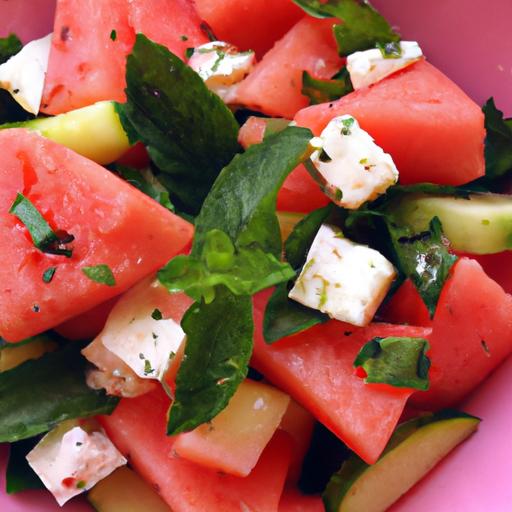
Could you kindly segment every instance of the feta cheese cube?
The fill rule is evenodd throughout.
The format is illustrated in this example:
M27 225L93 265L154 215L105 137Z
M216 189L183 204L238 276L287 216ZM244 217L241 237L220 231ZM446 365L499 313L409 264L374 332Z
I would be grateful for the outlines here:
M216 93L228 102L232 87L244 79L252 69L255 61L255 53L251 51L239 52L236 47L228 43L220 41L213 41L195 48L193 53L188 62L189 66L197 72L205 82L209 89Z
M43 438L26 457L29 464L61 506L75 496L91 488L99 481L106 477L117 468L128 462L111 442L100 428L93 430L87 427L82 428L74 421L62 423Z
M361 129L356 119L349 115L342 115L331 120L320 136L312 139L310 143L316 149L313 153L309 162L308 169L315 179L319 181L325 193L338 205L348 209L357 209L366 201L374 200L398 181L398 172L391 156L382 150L368 133Z
M6 89L21 106L25 110L35 115L39 112L47 69L50 50L51 46L52 34L31 42L24 46L20 52L12 57L6 62L0 66L0 88Z
M399 43L390 43L379 48L355 52L347 57L347 66L353 86L355 90L371 85L396 72L410 65L423 58L423 53L418 43L414 41L403 41Z
M342 232L329 225L322 225L315 238L307 256L307 260L299 277L289 294L290 298L308 307L319 310L332 318L358 326L365 326L371 321L377 309L387 293L396 274L394 267L381 253L366 246L355 243L343 237Z

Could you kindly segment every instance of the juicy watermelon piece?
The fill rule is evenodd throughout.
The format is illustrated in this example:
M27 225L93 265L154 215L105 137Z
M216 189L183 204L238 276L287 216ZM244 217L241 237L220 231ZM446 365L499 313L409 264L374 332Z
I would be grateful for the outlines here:
M200 26L201 21L189 0L101 0L78 2L71 0L58 0L52 45L41 110L48 114L57 114L89 105L102 100L125 101L125 71L126 57L130 52L135 41L135 34L141 32L156 42L164 45L182 58L187 47L200 45L208 41Z
M414 390L379 384L367 384L355 374L353 363L358 352L365 343L378 336L426 337L431 333L429 328L390 325L386 324L373 324L365 328L359 328L337 321L331 321L269 345L264 342L261 330L263 311L268 293L258 295L255 300L255 322L256 326L255 343L252 365L273 383L287 392L368 463L374 463L386 445L397 423L406 402Z
M303 16L304 12L290 0L196 0L196 7L199 14L210 26L218 39L232 43L242 50L255 50L258 57L263 56L273 45L279 39Z
M433 410L454 406L475 387L512 352L512 296L506 294L498 284L486 275L479 264L473 260L462 258L454 267L452 275L446 283L441 295L434 318L432 333L429 339L431 349L429 353L432 363L430 374L430 390L417 393L411 399L412 406Z
M298 113L295 119L298 124L310 128L317 136L333 117L348 113L358 120L362 128L375 138L376 143L391 155L400 173L400 182L404 184L427 182L450 185L459 185L477 179L485 174L483 146L485 135L483 114L480 108L453 82L428 62L420 61L370 87L359 90L346 96L335 102L310 107Z
M302 74L305 69L317 78L329 78L340 69L342 61L338 55L335 41L332 33L333 19L322 20L305 17L294 26L263 58L256 66L252 73L238 86L234 101L254 110L260 111L272 116L292 118L299 109L303 108L309 104L309 99L301 94L302 84Z
M296 489L286 488L283 494L279 506L279 512L324 512L325 510L321 496L303 495Z
M176 438L165 435L167 410L169 406L169 399L162 390L158 390L134 399L122 399L112 415L99 418L110 438L121 452L129 459L132 466L142 477L156 489L174 512L240 512L240 510L250 510L254 512L277 512L290 460L290 439L286 433L278 430L263 453L257 465L248 477L242 478L219 473L175 456L173 448Z
M55 326L117 295L147 275L157 270L189 243L193 232L192 226L97 164L45 138L22 129L0 131L0 144L2 159L0 171L0 255L3 263L0 269L0 335L10 341L18 341ZM25 227L9 210L18 193L22 193L29 199L55 230L63 230L74 235L72 258L43 253L35 247ZM83 274L82 267L107 264L115 275L116 285L112 287L94 282ZM51 283L45 283L42 278L44 271L53 266L57 268Z
M246 149L252 145L257 144L262 142L264 137L267 125L266 118L250 116L240 129L238 137L238 141L243 148Z

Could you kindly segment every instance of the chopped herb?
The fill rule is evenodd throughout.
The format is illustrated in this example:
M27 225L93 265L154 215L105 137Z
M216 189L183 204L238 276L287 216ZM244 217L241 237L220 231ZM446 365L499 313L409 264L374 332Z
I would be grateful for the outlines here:
M152 336L154 340L158 339L158 335L153 332L152 331Z
M196 48L190 47L185 50L185 55L187 59L190 59L194 53L195 49Z
M328 162L332 161L332 159L325 150L325 149L322 148L319 155L319 160L324 163L328 163Z
M115 278L112 271L109 266L104 264L94 266L82 267L82 271L88 278L97 283L106 285L112 287L116 285Z
M32 307L32 311L35 313L39 313L40 311L40 306L38 304L34 304Z
M336 100L354 91L347 68L343 67L341 71L328 80L322 79L317 79L312 76L306 71L303 72L302 79L302 94L308 97L311 105L325 103Z
M43 273L43 277L42 278L44 283L50 283L52 280L54 276L57 269L56 267L50 267Z
M83 445L83 443L81 442L76 442L76 446L79 447Z
M348 136L352 134L351 129L353 126L355 121L353 117L348 117L344 119L342 119L342 121L343 127L341 131L341 135Z
M143 353L139 353L139 357L142 361L143 359L144 361L145 357Z
M117 37L117 33L115 29L113 29L110 34L110 38L112 41L116 41Z
M401 58L403 53L401 45L398 41L391 41L393 42L383 43L377 42L376 47L380 50L382 55L384 59L396 59Z
M153 319L158 321L163 319L163 316L161 312L158 308L155 308L152 313L151 316Z
M189 37L185 35L181 35L180 37L181 41L188 41L189 38L187 38Z
M216 60L211 69L212 73L216 72L218 69L221 63L224 59L226 57L226 53L223 51L217 50L216 53L217 53L217 57Z
M86 486L86 482L82 480L81 480L77 482L76 487L78 489L84 489Z
M150 361L146 359L144 362L144 374L147 375L148 375L154 372L154 369L152 369L151 363Z
M334 196L334 200L337 202L339 202L342 200L343 196L343 192L340 188L336 188Z
M9 211L9 212L18 218L25 226L29 232L35 246L41 251L49 254L60 255L70 258L72 255L72 249L64 247L75 239L73 236L63 231L55 233L31 201L19 192Z

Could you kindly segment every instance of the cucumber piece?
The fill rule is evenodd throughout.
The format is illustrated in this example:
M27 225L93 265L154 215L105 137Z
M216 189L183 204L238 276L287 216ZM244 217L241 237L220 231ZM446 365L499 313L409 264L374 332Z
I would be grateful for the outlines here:
M57 347L57 343L47 336L41 335L22 342L9 344L10 343L0 342L0 373L14 368L31 359L37 359L47 352L54 351Z
M38 118L23 122L9 124L0 126L0 129L13 128L25 128L31 131L37 131L43 136L65 146L82 155L102 165L110 163L118 159L129 149L130 145L126 134L122 126L113 102L103 101L89 106L52 117Z
M405 423L397 428L381 458L373 465L368 465L354 454L342 466L339 472L331 478L323 497L327 512L383 512L411 488L454 448L478 429L480 420L470 415L453 411L446 411L441 413L423 416Z
M468 199L461 197L429 195L413 195L406 197L389 209L398 224L409 224L418 231L427 230L430 221L435 215L439 218L442 224L444 234L450 242L453 249L474 254L489 254L503 251L512 248L512 196L496 194L471 194Z
M111 473L108 477L97 483L88 493L88 500L98 512L170 512L170 509L151 486L144 481L139 475L129 468L124 466Z

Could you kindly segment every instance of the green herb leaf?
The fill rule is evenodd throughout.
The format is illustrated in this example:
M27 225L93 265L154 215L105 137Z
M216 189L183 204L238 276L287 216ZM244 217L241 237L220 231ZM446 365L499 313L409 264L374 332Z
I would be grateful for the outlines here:
M54 276L57 269L57 267L49 267L49 268L45 270L43 274L42 279L44 283L50 283L53 279Z
M65 247L66 245L74 240L73 236L66 233L59 235L55 233L31 201L19 192L9 211L12 214L18 218L25 226L29 232L33 242L36 247L43 252L56 255L62 255L68 257L72 257L72 250Z
M398 387L406 387L426 391L429 387L429 379L430 359L425 355L430 347L427 340L419 338L390 337L386 338L375 338L364 345L353 363L355 368L361 367L366 371L365 383L383 383Z
M187 336L185 355L177 376L175 399L170 411L167 433L172 435L191 430L215 417L227 404L239 385L246 376L249 361L252 351L253 328L252 303L250 297L236 297L224 288L217 291L215 300L210 304L195 304L186 312L181 324Z
M395 256L398 268L406 277L410 278L420 294L432 317L434 315L440 294L451 269L457 260L457 256L450 254L443 240L442 227L438 218L434 217L430 223L429 230L416 234L409 226L400 226L387 217L386 222Z
M10 445L9 458L6 473L6 493L13 494L26 490L33 489L45 489L44 485L40 479L27 462L26 455L33 449L40 439L37 437L16 442Z
M117 33L115 29L113 29L110 34L110 38L112 41L116 41L117 37Z
M317 79L313 77L306 71L303 72L302 79L302 94L308 97L311 105L324 103L336 100L354 91L346 66L336 76L329 80Z
M72 343L62 350L46 354L39 359L29 361L13 369L0 374L0 442L12 442L32 437L50 430L58 423L65 420L111 413L119 401L114 397L107 397L104 393L90 389L85 382L86 361L80 354L82 344Z
M193 214L198 212L213 183L222 169L240 149L237 141L238 125L233 115L220 98L208 89L199 75L163 46L154 43L139 33L132 53L128 56L126 76L127 82L127 103L117 107L124 127L131 141L141 140L146 146L153 162L162 173L158 178L170 192L173 203L182 211Z
M149 168L143 169L136 169L120 165L115 165L114 169L122 178L135 187L153 199L172 212L176 211L170 199L169 192Z
M4 63L8 60L13 56L20 52L23 46L19 38L15 34L11 34L4 38L0 38L0 65Z
M288 287L285 282L276 287L266 306L263 324L263 335L266 342L270 344L275 342L283 338L308 329L318 324L327 322L329 317L316 310L308 308L288 298Z
M112 271L108 265L103 264L99 264L94 266L82 267L82 272L92 281L112 287L116 285L115 278Z
M330 18L334 16L325 8L325 3L323 3L318 0L292 0L295 4L302 8L306 13L313 17L321 19Z
M502 112L496 108L493 98L490 98L484 106L483 110L485 117L486 138L485 143L486 178L492 179L501 177L512 170L512 119L504 119Z
M163 316L160 310L156 308L155 308L152 313L151 316L154 320L158 321L163 319Z

